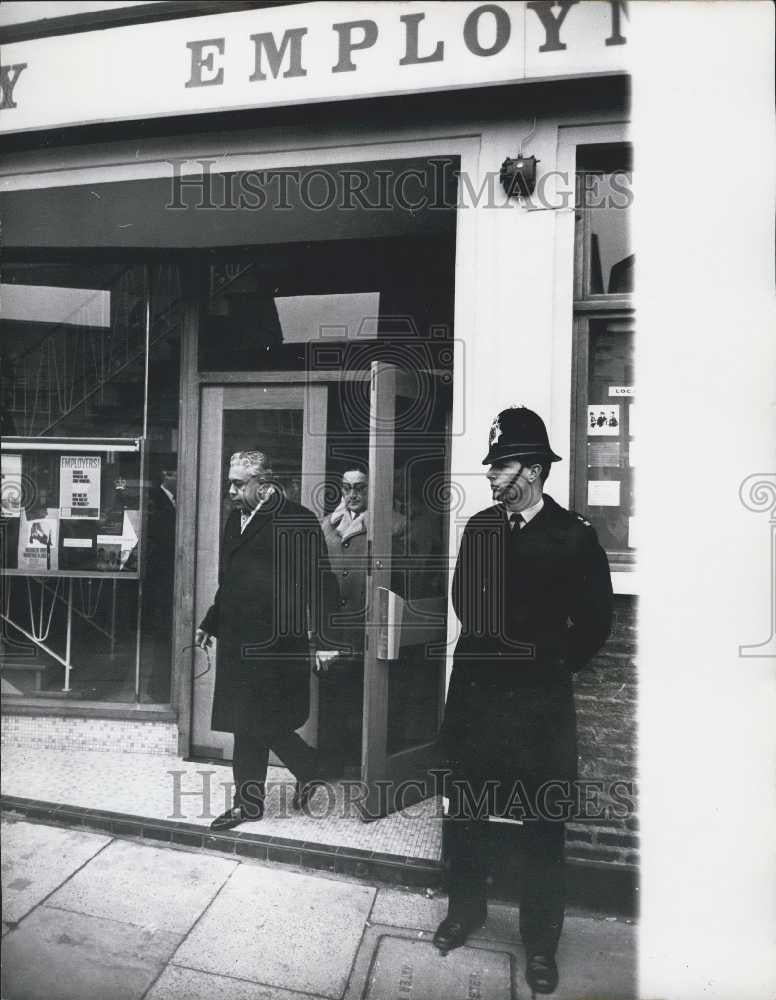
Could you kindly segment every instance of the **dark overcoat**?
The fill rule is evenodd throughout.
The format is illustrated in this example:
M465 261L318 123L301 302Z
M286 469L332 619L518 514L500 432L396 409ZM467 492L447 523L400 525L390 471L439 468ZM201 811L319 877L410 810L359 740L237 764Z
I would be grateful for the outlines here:
M489 779L499 782L502 792L510 791L518 781L530 796L546 781L573 781L577 775L576 725L572 686L572 673L585 665L604 643L611 629L612 591L608 562L592 526L581 516L563 508L545 494L543 509L521 529L510 529L504 506L493 506L471 517L464 531L453 581L453 604L462 627L456 648L441 737L444 758L455 776L478 784Z
M252 717L263 731L287 731L303 725L309 714L310 647L335 648L329 623L336 610L337 596L321 529L315 514L277 492L269 498L241 533L240 511L234 510L227 521L223 539L218 592L200 627L218 638L218 654L211 726L216 731L234 732L238 718Z

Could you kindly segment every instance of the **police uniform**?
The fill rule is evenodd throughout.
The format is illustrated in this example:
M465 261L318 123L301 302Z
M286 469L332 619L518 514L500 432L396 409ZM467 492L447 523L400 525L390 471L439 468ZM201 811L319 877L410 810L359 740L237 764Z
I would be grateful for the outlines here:
M589 522L544 494L539 508L530 519L512 526L505 506L498 503L474 515L465 527L453 581L453 604L461 625L440 739L448 769L449 816L444 822L444 851L449 877L449 918L463 927L452 946L462 943L467 932L485 920L487 863L483 822L471 807L480 799L505 817L525 820L515 831L523 849L520 928L527 954L554 957L563 920L564 823L547 817L542 795L550 783L572 783L577 777L577 749L572 677L602 646L610 631L612 592L608 561ZM550 448L542 418L523 407L502 411L493 428L484 465L511 458L560 460ZM488 799L487 785L496 790Z

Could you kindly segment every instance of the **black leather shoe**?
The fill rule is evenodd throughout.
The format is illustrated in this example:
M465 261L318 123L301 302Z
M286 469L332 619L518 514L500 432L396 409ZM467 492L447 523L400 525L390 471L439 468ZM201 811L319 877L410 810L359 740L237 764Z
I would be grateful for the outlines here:
M463 920L455 916L448 916L439 925L434 935L433 944L444 956L448 952L463 945L471 932L484 924L484 919L472 922Z
M243 806L238 805L233 807L217 817L210 823L210 829L216 831L222 831L231 829L244 822L260 820L263 816L263 807L259 809L256 815L249 814Z
M296 782L294 794L292 800L292 808L297 811L305 810L317 788L325 784L325 779L321 778L314 778L304 783Z
M554 992L558 985L559 977L557 966L554 957L542 954L534 954L528 958L526 970L526 980L534 993L547 994Z

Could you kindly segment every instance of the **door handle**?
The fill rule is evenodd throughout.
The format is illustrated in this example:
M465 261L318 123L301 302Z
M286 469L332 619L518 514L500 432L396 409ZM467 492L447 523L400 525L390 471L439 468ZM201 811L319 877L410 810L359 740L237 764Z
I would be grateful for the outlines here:
M404 601L399 595L384 587L378 587L377 595L378 624L376 658L382 661L398 660L399 656Z

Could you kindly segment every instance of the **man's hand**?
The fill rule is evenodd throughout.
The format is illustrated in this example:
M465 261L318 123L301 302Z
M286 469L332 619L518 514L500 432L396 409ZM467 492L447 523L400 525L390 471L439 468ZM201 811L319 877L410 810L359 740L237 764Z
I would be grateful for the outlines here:
M195 634L195 645L204 649L208 648L212 641L212 636L204 630L200 628L197 628Z
M330 664L340 656L339 650L318 650L315 654L315 673L324 673L328 672Z

